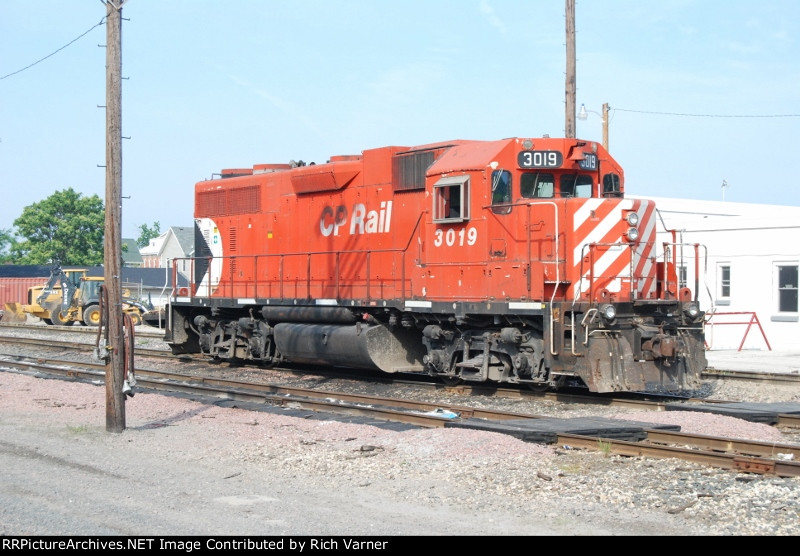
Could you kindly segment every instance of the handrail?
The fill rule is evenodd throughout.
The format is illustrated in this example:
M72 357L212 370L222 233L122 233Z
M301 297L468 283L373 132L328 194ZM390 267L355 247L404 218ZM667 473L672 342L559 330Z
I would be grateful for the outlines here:
M264 297L263 290L258 289L259 282L257 278L264 268L273 267L276 274L276 285L280 298L286 295L287 281L284 275L286 262L293 258L305 259L305 273L294 278L301 286L305 296L310 296L313 288L313 258L330 256L334 258L335 290L332 297L339 298L343 287L353 287L355 283L342 283L340 256L345 255L362 257L365 261L365 273L361 287L365 288L367 300L371 298L375 280L369 275L373 257L384 255L401 259L398 265L402 272L397 289L400 299L406 299L410 294L405 279L405 260L408 255L406 248L398 249L371 249L348 251L323 251L282 253L251 255L228 255L220 257L196 257L176 258L173 270L178 267L177 262L181 260L189 261L192 268L199 259L207 259L207 266L225 263L228 287L238 281L240 285L244 285L252 293L252 297ZM248 284L241 280L234 280L234 271L246 267L252 275L252 283ZM194 284L189 295L193 297L198 294L193 289L200 284ZM397 283L398 279L393 277L392 281ZM209 282L208 287L213 287ZM177 292L173 289L173 295Z

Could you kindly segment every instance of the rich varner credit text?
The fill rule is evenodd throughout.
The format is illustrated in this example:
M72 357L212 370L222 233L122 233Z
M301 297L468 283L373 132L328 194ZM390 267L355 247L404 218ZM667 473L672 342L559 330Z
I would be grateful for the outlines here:
M322 538L290 539L225 539L181 540L150 538L133 538L125 540L87 539L65 539L61 540L13 538L2 538L2 550L68 550L72 549L83 550L121 550L128 549L139 550L179 550L190 552L203 549L216 550L287 550L301 552L305 550L384 550L388 548L388 541Z

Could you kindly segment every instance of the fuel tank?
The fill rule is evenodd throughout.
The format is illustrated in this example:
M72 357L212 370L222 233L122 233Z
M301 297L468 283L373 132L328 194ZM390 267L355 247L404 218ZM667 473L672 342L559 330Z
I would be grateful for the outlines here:
M419 333L401 328L392 330L381 324L357 323L353 325L286 323L279 323L274 326L274 336L277 348L283 357L295 362L352 367L377 370L390 373L401 372L423 372L422 358L425 352Z

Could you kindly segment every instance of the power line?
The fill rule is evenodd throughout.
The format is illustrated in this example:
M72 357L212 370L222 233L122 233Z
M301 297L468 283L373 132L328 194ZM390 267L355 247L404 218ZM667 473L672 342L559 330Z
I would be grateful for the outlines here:
M615 111L629 112L634 113L675 116L688 117L724 118L781 118L800 117L800 114L785 114L763 115L735 115L713 114L699 114L681 113L663 112L653 111L635 110L618 108L614 107Z
M93 26L85 32L71 41L50 54L25 67L13 72L3 76L0 79L1 80L19 73L28 69L36 65L59 52L72 44L90 32L95 28L104 24L106 17L104 16L100 21L100 22Z

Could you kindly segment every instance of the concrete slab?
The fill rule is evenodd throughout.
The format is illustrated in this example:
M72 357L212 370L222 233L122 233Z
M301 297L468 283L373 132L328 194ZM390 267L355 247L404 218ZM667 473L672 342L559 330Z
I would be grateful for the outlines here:
M796 374L800 376L800 350L780 351L774 351L766 350L706 350L707 368L719 371L737 371Z

